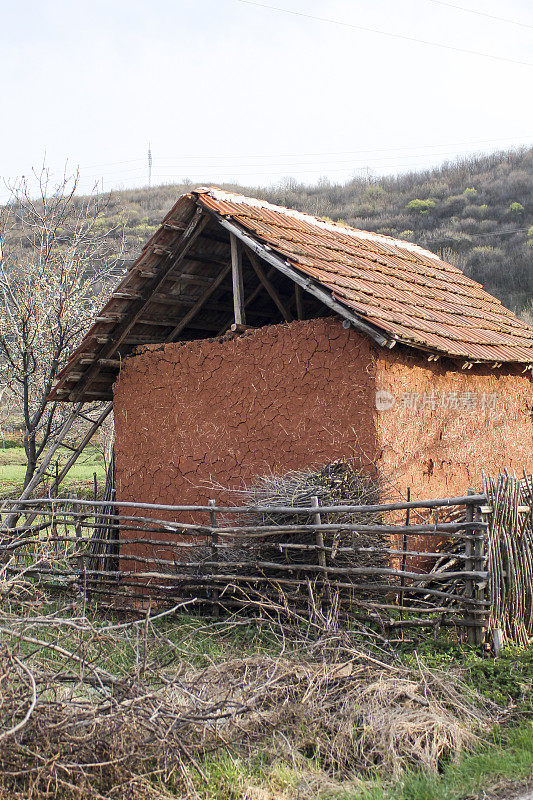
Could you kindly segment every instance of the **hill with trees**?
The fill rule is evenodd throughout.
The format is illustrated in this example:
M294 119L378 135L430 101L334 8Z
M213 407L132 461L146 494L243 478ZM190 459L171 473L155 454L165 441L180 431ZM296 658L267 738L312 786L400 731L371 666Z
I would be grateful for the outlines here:
M344 184L336 184L324 179L313 185L306 185L289 178L276 188L246 187L226 184L223 188L236 191L350 225L419 243L460 267L468 275L481 283L507 306L518 313L530 316L533 302L533 148L447 162L437 169L391 177L355 178ZM98 221L103 228L113 228L111 235L119 239L124 235L127 258L133 258L181 193L195 187L191 182L116 192L111 194L106 215Z

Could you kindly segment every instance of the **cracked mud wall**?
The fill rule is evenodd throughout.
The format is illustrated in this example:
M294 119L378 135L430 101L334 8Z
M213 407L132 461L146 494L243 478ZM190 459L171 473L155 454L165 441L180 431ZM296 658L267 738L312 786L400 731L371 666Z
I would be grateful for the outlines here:
M265 327L231 340L204 340L182 344L150 345L126 360L114 389L118 499L175 504L202 504L212 497L221 503L239 502L238 491L253 483L259 475L321 465L335 457L358 457L363 465L376 464L384 477L403 494L409 485L414 497L425 498L463 494L469 486L481 487L481 471L496 472L500 468L533 470L533 394L531 378L517 370L474 367L473 371L427 361L427 355L404 348L381 349L353 330L345 330L335 317ZM386 392L393 400L391 409L376 410L376 391Z
M439 362L428 362L426 354L396 348L380 352L376 370L376 390L386 393L393 402L391 408L377 412L377 435L380 451L377 463L383 474L388 476L403 493L411 486L413 498L431 498L464 495L469 487L482 489L482 471L495 474L502 468L533 471L533 384L530 376L513 367L494 369L480 365L467 370Z
M374 396L376 353L368 339L345 329L336 317L266 327L232 340L210 340L141 348L142 352L126 360L114 390L116 439L117 499L174 504L200 504L213 497L219 502L239 502L239 496L231 493L253 483L258 476L322 464L340 456L362 456L368 464L375 460L377 452Z
M231 340L213 340L147 346L126 360L114 388L117 500L180 505L206 504L211 497L221 504L240 504L239 491L252 484L260 475L317 466L339 457L356 458L364 468L376 465L383 478L390 481L392 493L411 488L413 499L463 495L469 487L481 488L481 470L495 473L500 468L533 470L533 400L531 379L518 371L482 369L467 371L428 361L426 355L398 347L388 352L353 330L345 330L334 317L265 327ZM129 562L126 554L172 558L165 548L138 544L123 551L122 569L140 570L140 562ZM376 409L376 392L385 393L392 405L384 410ZM432 550L435 542L413 537L412 545Z

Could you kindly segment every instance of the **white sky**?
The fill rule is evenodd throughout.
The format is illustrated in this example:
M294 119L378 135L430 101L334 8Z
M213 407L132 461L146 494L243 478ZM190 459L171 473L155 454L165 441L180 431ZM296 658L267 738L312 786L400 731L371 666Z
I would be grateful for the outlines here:
M433 0L263 0L269 5L525 62L531 66L466 54L274 11L236 0L149 0L1 0L2 124L0 128L0 176L2 181L26 174L45 160L53 171L80 166L82 189L89 190L96 180L106 189L146 185L148 142L153 152L152 183L168 183L188 178L199 184L229 181L269 186L289 176L311 183L326 175L333 181L344 181L368 168L378 174L423 168L465 154L533 144L533 5L530 0L448 0L454 5L516 20L523 25L510 24L455 9Z

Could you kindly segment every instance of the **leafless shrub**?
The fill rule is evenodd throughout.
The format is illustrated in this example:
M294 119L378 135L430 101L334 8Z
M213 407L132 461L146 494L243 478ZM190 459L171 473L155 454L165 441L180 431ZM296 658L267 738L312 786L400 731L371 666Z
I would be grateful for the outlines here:
M30 184L25 178L10 187L10 199L0 210L0 366L4 391L15 408L16 416L22 420L27 464L24 487L31 481L39 457L60 424L62 411L57 403L47 403L47 398L58 372L66 362L100 306L116 270L120 254L111 250L108 234L100 225L106 206L106 200L97 194L81 199L76 196L77 176L63 178L56 187L44 167Z

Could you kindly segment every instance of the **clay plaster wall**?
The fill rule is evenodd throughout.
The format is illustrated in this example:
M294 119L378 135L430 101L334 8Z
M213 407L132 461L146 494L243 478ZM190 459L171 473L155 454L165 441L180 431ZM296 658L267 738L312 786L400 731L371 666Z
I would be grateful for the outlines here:
M126 361L114 390L116 438L117 498L173 504L200 504L212 497L221 502L239 502L239 497L222 489L243 489L261 475L322 464L341 455L349 457L365 454L372 461L377 455L374 392L375 354L368 340L344 329L339 320L331 318L268 327L229 341L207 341L144 347L143 352Z
M533 385L531 379L519 370L497 370L479 367L468 370L427 361L425 355L394 350L380 352L376 370L376 389L385 393L385 405L393 402L392 408L377 413L377 438L380 449L378 465L383 474L390 477L402 492L411 486L413 497L422 498L444 497L465 494L469 487L481 489L483 472L496 474L500 468L533 470Z
M362 463L375 463L401 492L411 485L413 497L433 497L464 493L469 486L480 487L482 470L495 472L501 467L533 470L533 392L530 378L517 372L476 368L467 371L428 361L425 355L397 347L390 351L376 347L364 336L344 329L336 317L261 328L246 336L226 341L212 340L147 347L126 361L114 388L116 437L117 493L118 499L177 504L199 504L212 497L222 502L239 500L228 489L243 489L261 475L316 465L341 456L360 457ZM382 410L376 409L376 391L380 394Z

